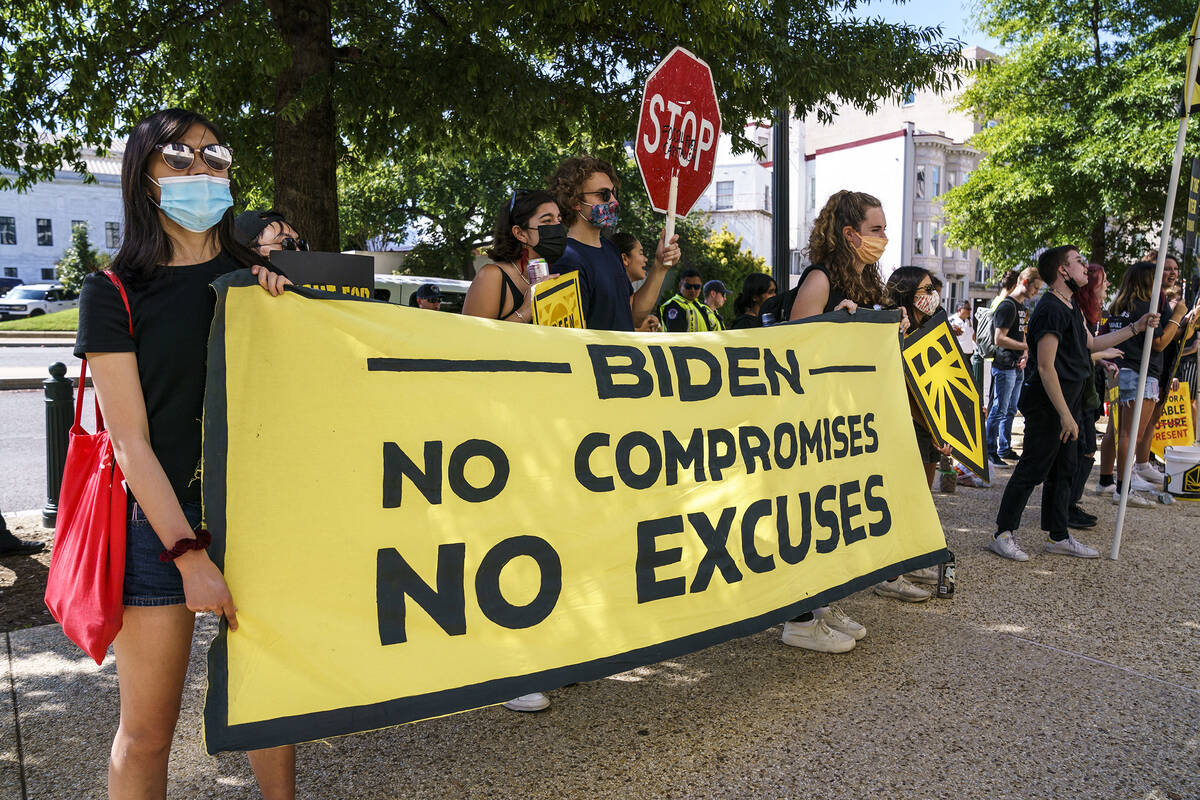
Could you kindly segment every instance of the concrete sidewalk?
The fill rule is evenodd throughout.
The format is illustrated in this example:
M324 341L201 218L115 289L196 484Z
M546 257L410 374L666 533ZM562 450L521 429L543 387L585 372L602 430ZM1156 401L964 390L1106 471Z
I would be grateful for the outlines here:
M533 716L492 708L380 731L301 745L298 750L299 797L308 798L866 798L993 800L1001 798L1136 798L1140 800L1192 800L1200 796L1200 516L1200 503L1129 510L1121 561L1073 559L1042 554L1035 493L1020 540L1032 559L1022 564L1003 560L983 550L1007 471L990 490L965 489L936 499L949 542L958 559L959 590L955 600L908 605L862 592L841 605L870 631L849 655L820 655L785 647L776 628L673 661L553 692L553 708ZM104 797L107 753L118 715L115 669L111 656L100 669L49 625L8 634L0 695L0 800ZM206 757L200 737L204 682L203 647L215 630L210 617L201 620L173 754L170 798L257 798L244 755ZM1107 553L1115 509L1106 498L1087 498L1101 524L1078 537Z
M7 367L0 367L0 391L7 390L18 390L41 389L44 383L50 376L46 368ZM71 380L73 386L77 386L79 368L77 365L69 369L66 377ZM88 387L92 386L92 380L89 374L85 381Z

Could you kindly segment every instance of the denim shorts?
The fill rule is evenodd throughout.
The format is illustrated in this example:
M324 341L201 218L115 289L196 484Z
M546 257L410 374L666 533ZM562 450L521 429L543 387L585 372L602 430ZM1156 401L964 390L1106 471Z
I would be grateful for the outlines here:
M1121 368L1118 377L1118 399L1120 403L1125 404L1129 403L1135 399L1139 374L1137 370ZM1159 383L1156 377L1148 375L1144 393L1144 399L1157 401L1159 397Z
M166 549L135 500L130 496L128 500L126 555L123 594L123 604L127 606L163 606L183 604L185 599L181 575L173 562L161 562L158 556ZM181 507L188 522L194 528L200 525L202 515L200 502L182 502Z

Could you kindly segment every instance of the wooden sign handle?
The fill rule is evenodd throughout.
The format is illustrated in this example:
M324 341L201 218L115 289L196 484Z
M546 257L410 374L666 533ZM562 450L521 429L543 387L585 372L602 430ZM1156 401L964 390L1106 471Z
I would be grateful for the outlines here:
M671 177L667 215L665 237L664 243L669 246L675 231L675 227L678 187L678 175L673 173Z

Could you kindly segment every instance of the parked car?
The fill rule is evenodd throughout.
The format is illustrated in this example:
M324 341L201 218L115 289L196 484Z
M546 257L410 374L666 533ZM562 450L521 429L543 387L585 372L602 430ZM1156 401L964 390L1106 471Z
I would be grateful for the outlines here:
M374 299L401 305L415 305L411 301L413 295L420 286L429 283L436 285L442 294L440 312L461 313L467 290L470 285L468 281L440 278L416 276L376 274L375 279L375 288Z
M69 293L58 283L20 285L10 290L0 298L0 313L8 317L18 318L38 316L44 314L78 307L78 295Z
M16 286L24 284L21 278L4 276L0 278L0 296L1 296Z

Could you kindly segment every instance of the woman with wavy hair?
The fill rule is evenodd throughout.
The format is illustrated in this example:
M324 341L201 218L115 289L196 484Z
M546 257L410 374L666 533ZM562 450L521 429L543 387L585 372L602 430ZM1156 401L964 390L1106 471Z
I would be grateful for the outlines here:
M811 264L801 276L788 319L800 319L842 309L854 313L859 305L871 306L881 303L885 293L878 262L887 246L886 221L879 199L865 193L842 190L831 196L818 216L811 234L807 251Z

